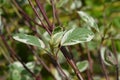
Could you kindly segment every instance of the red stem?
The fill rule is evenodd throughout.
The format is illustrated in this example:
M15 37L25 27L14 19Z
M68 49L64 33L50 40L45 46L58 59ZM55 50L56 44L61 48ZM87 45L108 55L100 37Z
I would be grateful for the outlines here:
M15 0L12 0L14 4L21 13L26 20L31 21L35 24L39 26L43 26L42 25L38 24L35 20L31 19L21 8L20 6L19 8L19 6L16 2ZM44 28L45 27L43 27L43 28Z
M83 80L83 78L80 73L79 69L78 69L74 60L67 50L66 49L66 48L62 46L61 49L61 50L67 61L71 66L73 69L79 80Z
M112 44L112 48L116 59L116 66L115 64L116 70L116 80L119 80L119 69L118 62L117 51L113 40L111 40Z
M46 22L49 27L49 29L52 33L53 29L53 28L48 18L44 9L42 5L39 1L40 0L35 0L35 1L38 6L38 7L40 10Z
M92 76L93 72L93 64L92 59L90 55L90 51L89 51L87 43L85 43L87 53L88 57L89 65L90 67L87 72L88 72L89 76L91 79L92 80L93 78L93 74Z
M56 15L55 17L56 13L55 15L56 11L55 13L55 7L54 0L50 0L50 1L52 5L53 17L53 21L52 24L54 29L55 25L55 19Z
M27 0L29 1L29 3L34 11L34 12L40 21L43 27L44 28L45 28L48 33L51 34L51 33L47 27L48 26L45 26L40 17L38 13L33 4L31 0Z

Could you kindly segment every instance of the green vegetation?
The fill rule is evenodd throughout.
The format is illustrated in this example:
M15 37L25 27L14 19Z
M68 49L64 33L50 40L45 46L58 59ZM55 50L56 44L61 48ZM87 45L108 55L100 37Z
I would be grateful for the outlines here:
M119 80L120 56L120 0L0 0L0 80Z

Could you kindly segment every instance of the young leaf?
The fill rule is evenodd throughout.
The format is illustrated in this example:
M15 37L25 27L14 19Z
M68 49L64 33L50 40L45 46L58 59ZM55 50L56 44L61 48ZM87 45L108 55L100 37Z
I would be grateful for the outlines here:
M58 47L58 45L59 45L64 33L65 32L59 32L53 35L52 36L50 42L54 47Z
M78 64L76 64L78 68L80 71L81 72L85 71L88 67L89 65L87 60L84 61L78 62L76 63Z
M99 32L99 30L98 25L97 25L95 20L90 16L84 12L82 11L78 11L79 16L86 22L89 27L94 27L92 28L97 29L95 30Z
M43 42L41 42L43 41L38 38L34 36L21 33L18 34L14 35L13 37L14 39L23 43L31 45L36 46L40 48L45 48L45 46Z
M93 40L94 34L91 30L90 30L83 28L75 28L73 29L72 29L66 32L63 37L61 41L61 44L62 46L73 45L84 42L87 42L91 40L92 38Z

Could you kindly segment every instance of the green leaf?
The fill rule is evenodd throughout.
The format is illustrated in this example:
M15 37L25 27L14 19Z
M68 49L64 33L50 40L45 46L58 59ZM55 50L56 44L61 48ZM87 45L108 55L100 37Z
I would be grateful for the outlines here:
M16 61L16 62L13 63L9 65L9 69L10 75L11 80L21 80L21 73L23 69L24 71L24 69L21 63Z
M23 66L20 62L17 61L9 65L10 79L13 80L33 80L32 76L31 75ZM34 68L36 68L35 65L35 63L34 62L30 62L26 64L27 67L33 72L34 72Z
M82 11L78 11L79 16L85 21L88 26L93 28L97 31L99 32L99 30L98 25L97 25L95 20L90 16L84 12Z
M111 64L114 65L118 64L117 63L116 59L113 53L108 49L107 48L105 56L106 60L107 61Z
M17 70L13 70L12 74L11 75L11 80L21 80L21 75L19 71Z
M61 44L62 46L73 45L80 43L91 41L92 38L93 40L94 34L91 30L90 30L83 28L76 28L72 29L66 32L63 37L61 41Z
M14 35L13 37L14 39L23 43L31 45L36 46L40 48L45 48L45 46L43 42L41 42L43 41L38 38L34 36L21 33L18 34Z
M33 71L35 66L35 62L28 62L26 65L29 69Z
M105 53L106 47L101 47L100 51L101 55L101 57L103 61L106 65L110 66L111 64L106 61L105 58Z
M9 67L11 71L16 70L20 72L24 69L21 67L23 67L21 63L17 61L9 65Z
M80 71L81 72L85 71L88 67L89 65L87 60L83 60L85 61L77 62L76 64L77 66Z
M116 59L112 52L108 49L106 47L102 47L100 51L101 55L101 57L104 63L109 66L114 65L118 64L116 63Z

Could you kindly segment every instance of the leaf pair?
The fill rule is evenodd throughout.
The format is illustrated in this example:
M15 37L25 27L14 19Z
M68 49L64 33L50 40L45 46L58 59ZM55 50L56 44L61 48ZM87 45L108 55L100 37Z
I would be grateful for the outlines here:
M61 46L65 46L79 44L77 43L87 42L91 40L94 36L94 33L91 31L87 29L83 28L73 28L75 29L71 29L64 33L65 32L60 32L55 34L54 36L53 34L52 42L57 44L58 43L60 42ZM40 48L45 48L45 46L43 42L43 41L38 38L34 36L29 35L21 33L17 34L13 36L14 39L23 43L39 47Z

